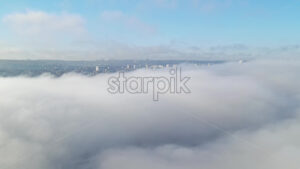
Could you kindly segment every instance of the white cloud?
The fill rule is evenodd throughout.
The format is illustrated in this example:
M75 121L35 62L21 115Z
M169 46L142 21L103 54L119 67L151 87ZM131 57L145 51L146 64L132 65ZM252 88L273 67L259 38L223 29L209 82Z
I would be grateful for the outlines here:
M77 35L81 34L85 32L85 25L84 27L85 22L83 18L79 15L66 13L57 14L53 13L49 13L42 11L32 11L30 10L23 13L14 13L6 15L3 17L2 21L9 26L15 31L23 35L28 35L32 36L35 35L44 36L49 34L53 35L54 34L63 34L67 33L68 34Z
M39 169L67 168L130 169L150 168L165 169L196 169L200 168L211 169L219 168L230 169L250 168L265 169L280 169L287 166L292 169L299 168L298 158L300 154L299 136L300 126L300 109L299 104L300 98L299 61L280 61L255 61L242 64L232 63L196 69L189 66L185 67L183 74L193 77L190 82L191 94L175 95L171 94L161 95L159 102L153 102L150 95L112 95L107 92L107 79L111 75L101 75L93 77L86 77L74 74L69 74L59 78L52 78L48 76L33 78L24 77L6 78L0 78L0 111L0 162L2 167L14 169L22 168ZM153 76L153 72L140 70L129 74L139 76ZM154 76L160 76L166 75L167 71L157 71Z
M273 47L258 47L241 44L222 45L210 46L198 46L196 45L190 46L186 44L177 44L171 43L167 44L143 46L123 43L115 41L98 41L86 40L82 38L84 40L79 39L66 43L65 41L58 39L53 39L52 44L49 44L49 39L44 39L43 43L37 40L34 46L22 45L13 45L4 43L0 44L0 59L54 59L77 60L117 59L176 59L211 60L248 60L260 58L275 58L273 59L283 58L290 59L297 58L300 53L300 49L297 45ZM60 36L60 38L64 38L64 36ZM32 42L27 44L32 45Z

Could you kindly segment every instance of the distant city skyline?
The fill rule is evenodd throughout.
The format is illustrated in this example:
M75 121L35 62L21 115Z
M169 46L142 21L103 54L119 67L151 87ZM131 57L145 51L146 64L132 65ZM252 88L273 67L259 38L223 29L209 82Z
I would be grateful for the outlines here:
M29 60L0 60L0 77L22 76L35 77L40 76L44 74L50 74L56 77L59 77L65 74L70 73L75 73L89 76L93 76L102 73L107 73L126 72L133 71L139 69L149 70L147 69L155 70L176 68L177 66L188 65L194 68L199 67L204 67L216 64L221 64L226 62L224 61L213 61L179 60L107 60L79 61L42 60L35 60L37 61Z

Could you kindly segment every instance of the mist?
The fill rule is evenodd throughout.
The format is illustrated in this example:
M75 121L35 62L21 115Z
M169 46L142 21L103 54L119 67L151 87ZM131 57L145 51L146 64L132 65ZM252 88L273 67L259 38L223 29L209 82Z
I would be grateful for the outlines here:
M68 169L154 169L213 169L217 168L228 169L280 169L285 168L296 169L300 167L298 160L300 153L300 104L300 82L299 78L300 68L300 62L296 60L256 60L241 64L232 62L218 65L197 67L193 65L181 65L184 75L191 77L188 85L192 93L187 94L161 94L159 101L152 101L151 93L147 94L112 94L107 91L107 79L117 74L102 74L90 77L73 73L66 74L58 78L46 74L38 77L12 77L0 78L0 165L6 169ZM147 77L152 76L166 76L169 71L161 69L156 71L142 70L125 73L129 76Z

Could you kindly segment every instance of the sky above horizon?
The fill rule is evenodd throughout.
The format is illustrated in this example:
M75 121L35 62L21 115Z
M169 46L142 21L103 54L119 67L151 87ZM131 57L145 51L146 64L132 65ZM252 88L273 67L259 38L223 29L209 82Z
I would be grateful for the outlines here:
M298 19L300 15L299 9L300 1L294 0L279 1L259 0L165 0L126 0L122 1L112 0L80 0L76 1L66 0L39 1L29 0L12 0L8 1L0 0L0 59L62 59L79 60L102 59L231 59L266 57L296 57L300 52L300 37L298 33L300 26Z

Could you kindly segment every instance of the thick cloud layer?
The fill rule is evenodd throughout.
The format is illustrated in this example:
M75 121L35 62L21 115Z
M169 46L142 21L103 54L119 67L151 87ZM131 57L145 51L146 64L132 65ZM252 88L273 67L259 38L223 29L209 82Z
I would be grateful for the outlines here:
M300 81L297 77L300 72L300 61L254 61L241 64L233 63L197 68L190 65L183 65L183 74L192 77L188 84L193 93L187 94L161 94L159 102L153 102L151 94L118 94L114 95L107 92L107 80L111 75L101 75L93 77L87 77L75 74L68 74L59 78L53 78L47 75L36 78L19 77L11 78L0 78L0 157L1 168L12 169L56 169L60 168L85 169L153 169L213 169L217 168L230 169L248 168L267 169L287 168L298 169L300 164L297 160L300 154L300 118L299 114L300 88ZM144 76L152 76L154 72L140 70L127 75ZM155 72L155 76L168 75L166 70Z

